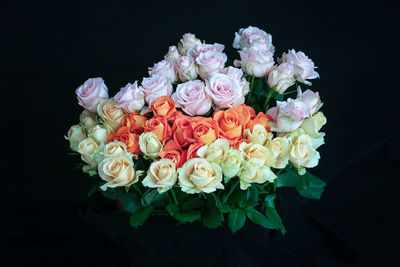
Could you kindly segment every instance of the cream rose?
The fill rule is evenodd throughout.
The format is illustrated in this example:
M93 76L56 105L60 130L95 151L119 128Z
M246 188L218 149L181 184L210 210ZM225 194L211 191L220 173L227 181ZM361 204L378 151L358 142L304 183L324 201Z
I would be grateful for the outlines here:
M326 124L327 120L325 116L324 116L322 112L317 112L309 118L305 119L300 127L302 129L303 129L306 134L312 137L319 137L319 130Z
M105 143L103 144L107 143L107 139L110 132L110 130L106 128L99 125L97 125L88 130L88 137L90 137L94 139L98 144Z
M123 143L118 141L114 141L105 145L103 150L100 154L104 157L111 158L120 156L128 153L127 150L126 144Z
M168 190L176 183L177 179L176 167L172 160L163 158L151 164L146 176L142 182L144 186L152 188L157 188L158 192L162 193Z
M95 113L84 110L80 115L79 120L80 118L80 124L87 130L97 125L98 122L97 117Z
M199 158L194 158L187 161L182 167L178 169L179 180L179 184L182 190L183 191L189 194L199 193L201 192L210 193L216 191L216 189L224 189L224 186L222 184L222 172L221 168L218 164L209 162L205 159Z
M299 169L299 174L304 175L305 171L304 167L308 168L312 168L318 165L318 163L320 156L319 152L313 147L311 137L305 134L301 134L294 141L290 151L289 158L290 162Z
M79 125L72 125L68 132L66 139L69 140L70 143L70 147L73 151L77 151L78 149L78 144L87 137L83 128Z
M104 121L106 123L110 126L115 130L116 130L120 127L122 119L124 118L125 114L124 110L120 107L118 107L118 103L115 101L111 99L106 99L108 100L103 100L99 103L97 107L97 111L99 115Z
M270 142L269 143L267 147L269 151L265 164L266 166L271 167L278 169L283 169L288 164L289 158L290 145L289 141L285 138L280 137L276 137Z
M259 166L264 165L266 158L268 154L267 148L262 145L259 144L247 143L244 142L239 145L239 151L241 151L242 152L245 159L246 160L254 160L251 162L258 162Z
M237 175L240 169L243 160L243 156L242 153L238 150L231 148L227 151L226 155L221 162L220 165L222 169L225 178L228 180L232 178Z
M104 192L109 188L113 188L121 186L129 187L131 185L137 182L139 177L144 171L135 171L133 162L131 158L126 155L121 155L114 158L105 158L99 163L98 170L99 175L106 183L100 187Z
M258 162L256 160L252 159L248 161L247 161L243 167L241 171L239 176L240 182L240 189L245 190L252 184L250 183L255 183L262 184L268 181L272 183L277 176L271 171L269 167L264 166L260 166Z
M249 141L251 143L263 145L268 141L266 140L272 139L272 133L268 133L268 132L265 127L259 124L255 124L257 125L254 125L252 133L250 129L245 129L243 137Z
M204 158L209 161L212 162L219 163L223 160L226 155L228 150L229 150L229 142L225 139L223 139L219 138L221 139L216 139L214 142L201 147L197 151L197 155L202 158Z
M97 161L95 160L95 156L98 150L99 146L96 141L92 138L86 138L79 143L78 147L78 151L81 155L81 159L85 162L91 167L96 167L97 165Z
M162 144L155 133L151 132L145 132L147 133L142 133L139 138L139 143L140 149L145 155L150 157L153 158L157 158L159 154L162 150L163 146Z

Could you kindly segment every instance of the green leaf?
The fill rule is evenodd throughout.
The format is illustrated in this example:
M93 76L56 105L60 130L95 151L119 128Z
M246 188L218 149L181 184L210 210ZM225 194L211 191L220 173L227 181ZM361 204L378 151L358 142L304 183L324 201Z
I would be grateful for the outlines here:
M228 200L230 196L231 196L235 189L238 185L240 181L239 180L238 178L237 180L231 183L231 187L230 187L229 191L224 191L224 193L222 197L222 203L224 203L225 204Z
M239 207L242 208L248 207L257 205L258 201L258 197L259 195L258 190L256 186L251 186L247 189L246 194L246 196L244 200L239 201Z
M221 214L219 210L216 206L209 205L203 209L202 216L202 218L201 219L204 226L211 229L216 228L222 225L221 218Z
M118 199L118 195L119 195L114 188L114 190L111 188L109 188L105 191L101 190L102 195L107 198L112 200L116 200Z
M197 198L191 198L182 203L182 209L185 210L199 209L203 207L205 203L205 201L201 199Z
M171 216L174 216L174 213L175 215L178 211L179 213L179 207L175 204L170 203L170 205L169 203L166 207L166 209Z
M240 229L244 226L246 220L246 216L245 212L241 209L235 209L231 211L228 216L228 225L232 232L234 232L234 233Z
M246 209L246 212L247 216L253 223L258 224L266 228L271 229L276 229L280 228L271 221L264 215L253 207L250 207Z
M275 204L274 202L276 198L276 194L271 194L266 196L264 201L266 206L266 207L275 208Z
M146 192L142 198L142 200L141 202L143 206L154 205L159 206L161 205L168 200L168 198L167 194L161 194L156 190L158 189L151 189L147 191Z
M127 193L124 193L119 195L118 199L121 205L124 209L125 210L131 213L133 213L138 209L142 207L139 196L135 193L131 192Z
M183 223L185 223L190 222L190 223L200 219L201 217L201 213L200 211L190 210L191 211L187 211L177 212L174 216L174 218Z
M281 218L279 214L275 208L267 207L266 206L265 216L277 227L274 229L280 229L283 235L284 234L286 233L286 230L284 226Z
M131 226L136 228L139 226L143 225L143 223L147 220L154 208L153 206L148 206L137 209L134 213L133 212L130 216L129 221Z

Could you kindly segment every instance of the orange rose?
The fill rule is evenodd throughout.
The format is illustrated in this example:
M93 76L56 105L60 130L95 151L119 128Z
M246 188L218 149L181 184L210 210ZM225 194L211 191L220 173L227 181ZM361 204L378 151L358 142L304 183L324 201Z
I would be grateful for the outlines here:
M152 106L152 110L154 114L154 116L166 116L168 120L169 119L176 113L175 103L173 99L166 96L161 96L154 102Z
M219 136L219 129L216 121L211 118L201 117L193 117L191 120L191 124L193 131L193 137L197 140L201 141L205 144L210 143L216 140Z
M256 114L254 109L253 108L253 107L245 105L246 104L241 104L236 107L236 108L240 114L242 114L244 118L244 125L245 125L252 119L256 117Z
M109 134L108 138L108 142L115 141L119 141L125 144L127 148L127 151L133 154L137 154L140 153L139 140L139 134L133 133L131 133L128 127L120 127L117 132L113 131Z
M171 140L167 142L163 148L163 149L159 154L160 157L169 159L174 162L174 163L177 168L181 167L186 160L182 156L181 158L182 153L182 149L180 147L174 140Z
M166 117L164 116L155 116L150 119L144 122L143 121L142 127L144 128L144 132L152 132L156 134L159 139L161 143L170 139L172 135L172 130Z
M122 127L128 127L131 133L134 133L141 134L144 130L142 126L142 123L147 120L148 120L148 117L144 115L140 115L140 113L128 113L130 114L126 114L126 115L122 121Z
M172 127L173 137L174 141L181 147L186 147L190 145L192 143L196 141L193 137L193 130L191 124L191 118L187 116L181 116L176 118L174 122Z
M186 156L186 161L193 158L199 158L198 154L197 156L197 150L201 147L205 145L201 142L196 142L192 144L191 144L187 150L186 151L187 155Z
M268 132L270 132L270 126L269 121L273 121L273 119L268 115L261 112L259 112L257 116L253 119L252 119L247 123L246 128L250 129L252 132L253 130L254 125L259 124L265 127Z
M230 145L234 145L238 140L242 138L243 135L245 118L238 108L231 108L224 111L221 110L214 113L213 118L217 123L219 128L220 133L220 137L228 140Z

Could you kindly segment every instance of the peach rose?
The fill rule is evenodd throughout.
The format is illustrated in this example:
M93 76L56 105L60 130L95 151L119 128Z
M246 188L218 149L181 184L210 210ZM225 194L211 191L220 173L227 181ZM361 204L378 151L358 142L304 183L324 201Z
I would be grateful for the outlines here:
M123 119L125 115L125 113L123 109L119 107L117 102L111 99L108 99L100 101L97 107L97 112L100 117L110 126L115 130L117 130L120 126Z
M152 110L154 114L154 116L166 116L168 120L169 119L176 113L175 103L173 99L166 96L162 96L155 101L152 106Z
M244 125L248 125L247 124L250 120L255 118L256 116L256 114L254 108L250 106L248 106L244 104L241 104L237 106L236 109L244 118Z
M219 130L217 122L211 118L201 117L195 117L191 119L191 124L193 131L193 135L194 139L198 140L204 143L205 144L210 143L217 139L219 136Z
M172 137L172 130L168 122L167 117L163 116L155 116L150 119L145 121L142 125L144 129L144 132L152 132L156 134L158 138L162 143L168 140Z
M249 131L253 131L253 127L257 124L259 124L263 126L269 133L270 131L270 126L269 121L273 121L272 117L268 115L261 112L259 112L256 117L252 119L247 123L246 128L249 129L251 130Z
M230 145L234 145L238 140L242 138L244 129L244 124L245 120L241 113L235 108L233 108L223 111L222 110L214 112L213 119L218 123L219 133L219 137L227 139Z
M144 123L147 119L148 121L148 116L142 115L139 113L128 113L130 114L126 114L126 115L122 121L121 126L122 127L128 127L130 132L133 133L141 134L144 130L143 126L142 128L143 121Z
M120 127L117 132L113 131L109 134L108 138L108 142L115 141L119 141L125 144L127 148L127 151L133 154L138 154L140 153L139 140L139 135L137 134L131 133L128 127Z
M205 145L201 142L194 142L196 143L192 143L186 151L183 152L186 154L186 160L189 160L195 158L199 158L199 155L197 153L198 149Z
M175 120L172 127L173 137L174 140L179 146L184 148L188 146L196 140L196 139L193 138L193 129L192 129L190 117L184 116L183 116L175 119Z
M173 140L169 140L164 146L163 149L159 154L160 157L163 158L169 159L174 163L177 168L181 167L186 160L181 157L182 151L182 150L178 144Z
M153 162L150 166L146 176L142 182L144 186L152 188L157 188L157 190L160 194L165 192L171 188L175 184L177 180L176 165L169 159L160 159L160 160Z

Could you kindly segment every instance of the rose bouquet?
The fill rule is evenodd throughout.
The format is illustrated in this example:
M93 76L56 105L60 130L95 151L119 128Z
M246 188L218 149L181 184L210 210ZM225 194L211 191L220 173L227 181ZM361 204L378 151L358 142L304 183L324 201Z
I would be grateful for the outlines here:
M290 50L275 61L271 35L256 27L240 29L235 35L233 47L239 49L240 59L228 64L223 44L206 44L191 34L184 34L177 46L171 46L164 59L149 69L149 76L140 82L128 83L113 98L109 98L108 89L102 78L90 78L76 90L79 103L84 109L80 116L80 123L71 127L67 137L71 149L80 155L84 163L83 170L91 176L98 176L91 191L99 190L106 197L116 201L120 208L130 213L130 224L134 227L140 226L152 215L172 216L180 223L200 221L205 227L214 228L226 223L234 233L245 224L246 218L266 228L285 230L283 223L276 209L275 202L278 187L294 187L302 197L317 199L321 196L325 183L305 170L317 166L320 156L316 149L324 143L324 133L318 132L327 120L319 110L322 105L319 94L308 89L303 92L299 84L310 86L310 80L319 77L312 60L303 53Z

